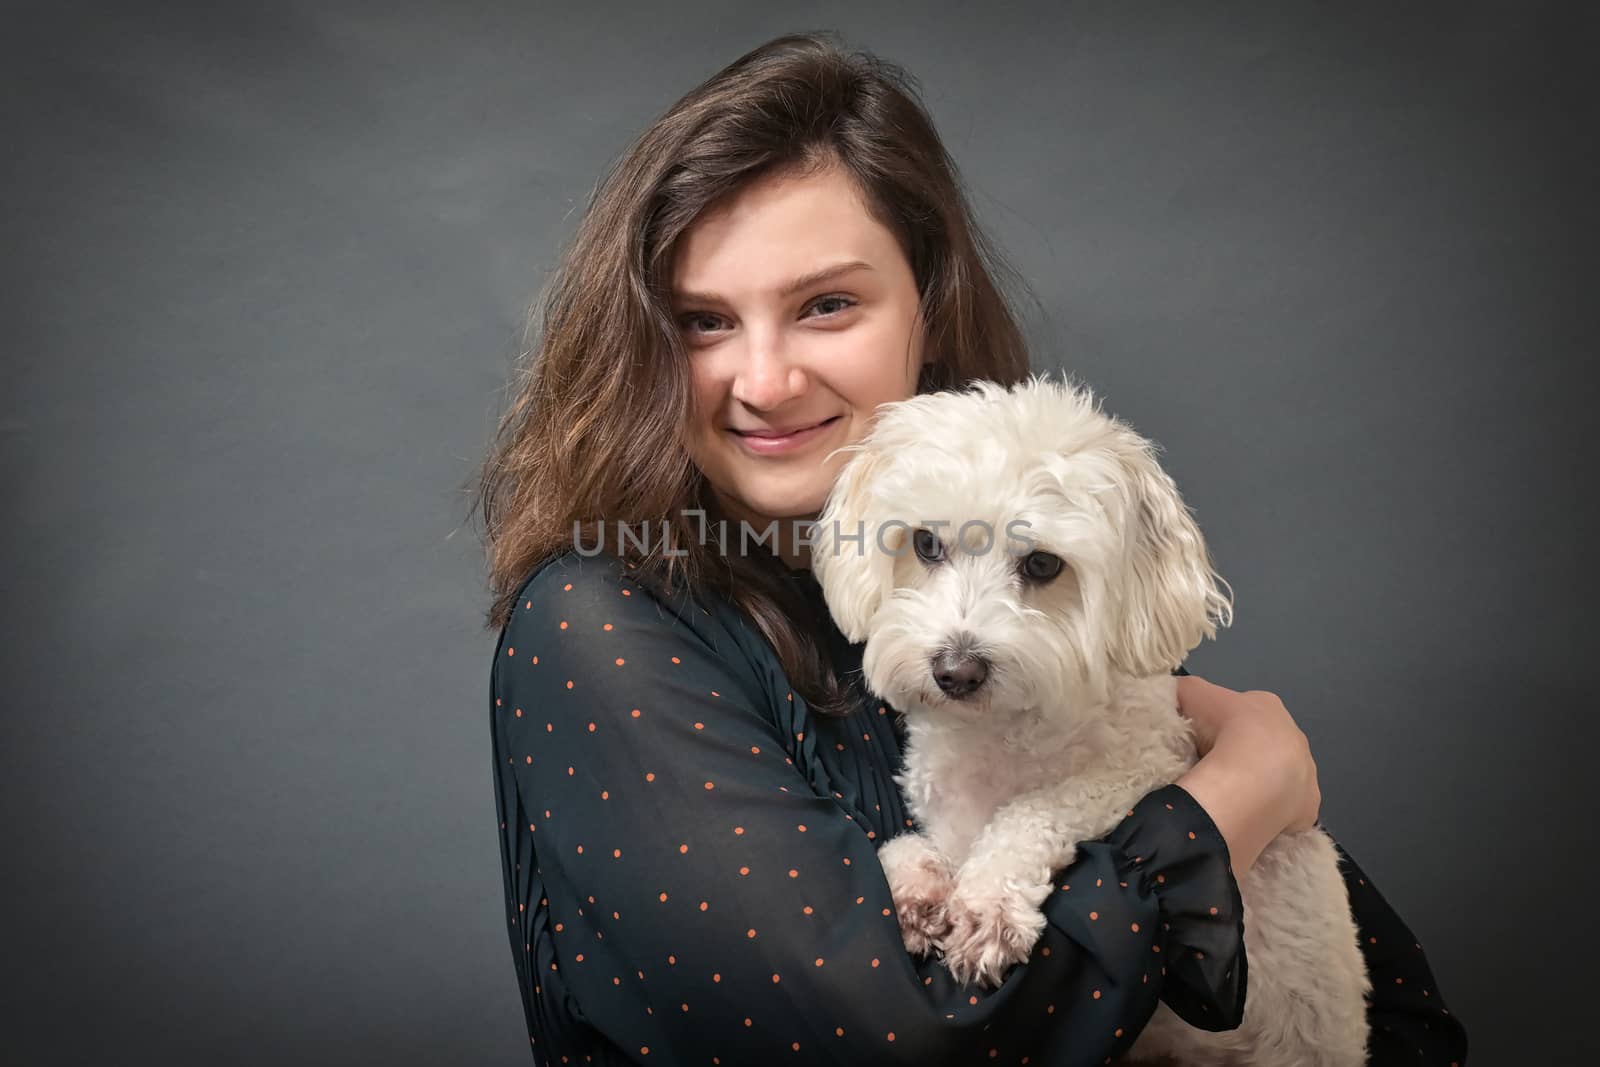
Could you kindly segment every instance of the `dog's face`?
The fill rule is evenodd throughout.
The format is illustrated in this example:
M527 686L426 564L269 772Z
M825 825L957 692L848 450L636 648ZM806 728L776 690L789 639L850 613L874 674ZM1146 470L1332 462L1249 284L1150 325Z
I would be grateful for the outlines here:
M814 531L813 567L836 623L851 641L867 641L862 664L869 688L898 709L974 721L1061 710L1106 699L1111 676L1168 673L1203 638L1231 621L1231 602L1219 589L1202 536L1170 478L1154 459L1155 446L1100 410L1089 390L1036 376L1010 389L981 381L967 390L920 395L880 408L876 422L834 484Z

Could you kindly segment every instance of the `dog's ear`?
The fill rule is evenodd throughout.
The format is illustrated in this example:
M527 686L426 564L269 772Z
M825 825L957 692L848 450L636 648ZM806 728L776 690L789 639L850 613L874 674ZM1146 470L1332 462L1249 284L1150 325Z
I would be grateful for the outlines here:
M1138 677L1171 672L1203 638L1215 638L1217 624L1230 626L1232 614L1231 593L1221 591L1228 584L1213 569L1203 536L1172 480L1156 461L1154 445L1130 433L1135 443L1119 451L1124 469L1124 565L1120 601L1108 651L1116 669Z
M818 519L813 542L813 569L837 627L853 643L865 640L872 620L892 586L896 527L882 530L884 517L881 501L874 495L872 481L886 464L886 455L871 437L849 448L854 454L838 475ZM879 545L880 529L888 547Z

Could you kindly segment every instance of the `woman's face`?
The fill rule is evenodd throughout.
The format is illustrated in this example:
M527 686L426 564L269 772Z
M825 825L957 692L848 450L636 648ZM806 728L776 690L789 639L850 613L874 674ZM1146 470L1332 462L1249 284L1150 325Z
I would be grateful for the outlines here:
M760 531L778 519L778 554L794 566L808 563L790 544L791 520L815 518L848 454L828 455L865 437L878 405L913 396L924 355L917 289L911 267L893 234L869 216L850 177L838 168L805 177L778 175L757 180L697 219L679 242L673 264L673 311L690 357L695 403L689 435L690 454L726 513ZM861 265L807 281L819 271L853 263ZM729 551L737 551L737 530L730 530ZM805 429L797 438L772 437Z

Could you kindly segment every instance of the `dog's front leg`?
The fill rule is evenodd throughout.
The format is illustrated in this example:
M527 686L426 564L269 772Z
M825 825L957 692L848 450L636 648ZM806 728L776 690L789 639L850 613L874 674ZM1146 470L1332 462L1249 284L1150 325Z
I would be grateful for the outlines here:
M953 886L954 871L945 857L928 838L919 833L901 833L880 847L877 854L888 881L905 945L911 955L926 955L946 932L945 905Z
M958 872L944 911L949 930L941 941L946 966L961 984L998 985L1011 965L1026 961L1046 924L1041 907L1054 888L1052 874L1072 863L1078 843L1102 836L1117 825L1130 790L1125 776L1115 781L1080 778L1027 793L1002 806L980 834Z

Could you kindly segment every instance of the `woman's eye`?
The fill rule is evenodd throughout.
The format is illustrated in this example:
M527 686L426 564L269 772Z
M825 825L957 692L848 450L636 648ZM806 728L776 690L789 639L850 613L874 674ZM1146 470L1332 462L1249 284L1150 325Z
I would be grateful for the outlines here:
M856 301L840 295L829 295L818 299L813 303L812 307L821 307L825 305L834 304L842 305L840 311L856 305ZM824 315L840 313L837 311L832 312L824 312Z
M697 313L684 314L680 319L680 323L683 327L691 329L691 332L697 332L691 328L708 320L715 322L716 318L708 313Z

